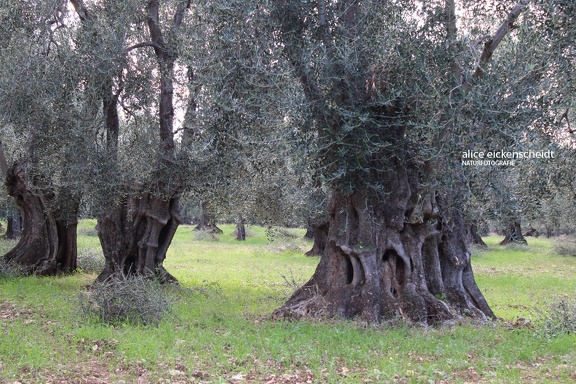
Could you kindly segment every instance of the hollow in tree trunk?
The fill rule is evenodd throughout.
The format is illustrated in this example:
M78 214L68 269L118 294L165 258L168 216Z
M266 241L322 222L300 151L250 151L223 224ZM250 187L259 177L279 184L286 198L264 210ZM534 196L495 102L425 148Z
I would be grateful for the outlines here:
M500 242L500 245L506 245L512 243L517 243L527 245L527 242L522 233L521 227L519 222L514 222L509 225L505 238Z
M60 272L73 272L77 266L77 245L76 241L77 229L77 216L79 208L79 198L62 189L58 192L59 200L55 201L54 190L40 190L32 187L27 176L27 163L18 161L8 171L6 182L9 195L14 197L22 217L22 234L15 248L8 252L4 257L9 261L17 263L25 274L54 275Z
M305 253L306 256L321 256L326 248L328 236L329 225L329 221L317 222L313 222L311 219L308 224L308 231L312 232L312 237L314 241L312 249Z
M311 279L302 287L280 308L273 313L274 317L333 316L348 318L359 317L367 321L374 322L399 317L416 323L431 324L450 322L466 316L484 320L494 316L474 280L463 219L459 211L453 208L444 208L442 215L438 214L440 206L434 196L427 198L420 220L410 220L416 204L413 197L418 195L407 172L399 162L395 171L390 171L384 181L389 185L394 185L395 189L386 194L378 196L364 188L352 193L333 190L329 209L329 228L327 245L317 268Z
M161 283L176 282L176 278L166 271L163 265L169 246L180 223L179 210L179 197L165 198L146 192L138 191L121 200L118 204L102 215L98 219L97 231L106 261L105 267L96 280L103 281L110 278L121 279L131 275L155 276Z

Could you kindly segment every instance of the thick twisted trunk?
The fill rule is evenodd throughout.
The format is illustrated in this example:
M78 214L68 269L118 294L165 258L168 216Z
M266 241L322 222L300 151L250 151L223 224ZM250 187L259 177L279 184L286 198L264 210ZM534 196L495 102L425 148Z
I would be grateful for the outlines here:
M147 192L143 192L123 199L120 203L98 218L98 233L106 261L105 268L98 277L96 281L103 281L109 278L122 279L127 276L134 275L156 276L161 282L177 282L174 277L164 269L163 264L169 246L180 223L179 210L179 196L166 199Z
M77 266L77 246L76 242L77 228L77 217L79 206L79 198L66 193L65 189L60 192L60 203L55 203L53 191L40 190L30 187L26 172L26 162L17 162L8 171L6 182L9 194L14 197L22 215L22 233L20 239L15 248L6 254L5 258L18 264L25 274L54 275L60 272L73 272Z
M464 315L483 320L494 315L475 283L470 262L470 253L467 246L465 226L460 213L454 209L446 209L441 216L437 214L439 208L435 198L429 198L421 204L415 204L413 189L409 182L408 172L398 163L397 171L388 175L388 182L397 187L389 193L378 197L364 189L351 193L333 191L329 212L328 244L313 277L290 298L288 302L274 313L275 317L334 316L349 318L357 317L373 322L400 317L412 322L432 324L454 321Z

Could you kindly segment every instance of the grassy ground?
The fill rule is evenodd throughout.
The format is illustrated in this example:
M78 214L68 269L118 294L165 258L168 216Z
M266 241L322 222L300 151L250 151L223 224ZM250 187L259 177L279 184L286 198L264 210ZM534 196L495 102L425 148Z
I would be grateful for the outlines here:
M232 234L233 226L222 226L224 233L217 240L193 233L192 228L185 225L179 229L165 265L181 282L174 314L158 326L104 325L80 316L79 296L96 276L82 273L58 278L0 278L0 383L45 383L226 383L255 382L259 383L466 382L573 382L576 378L575 334L545 335L539 331L538 311L565 295L572 300L576 299L576 258L555 256L551 252L551 243L544 239L531 239L529 248L500 248L496 238L486 238L490 250L474 253L473 264L478 283L501 321L485 326L465 325L448 328L387 328L355 322L273 322L265 316L282 304L296 286L304 283L312 274L319 259L302 256L312 245L301 238L303 231L289 230L298 237L290 238L277 233L271 239L262 228L249 227L247 242L237 242ZM84 221L80 230L79 246L82 250L98 247L93 221ZM0 242L0 252L10 245Z

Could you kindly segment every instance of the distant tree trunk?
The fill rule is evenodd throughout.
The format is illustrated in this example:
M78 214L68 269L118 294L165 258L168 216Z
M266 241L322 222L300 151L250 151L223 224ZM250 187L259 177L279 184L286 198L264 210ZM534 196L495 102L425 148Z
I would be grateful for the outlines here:
M237 237L236 235L236 240L241 241L245 241L246 239L246 232L244 220L241 216L240 219L236 227Z
M526 237L530 236L538 238L540 234L538 230L534 228L531 228L522 235L525 237Z
M12 214L7 218L7 227L5 237L8 239L16 239L20 237L21 235L21 223L20 214L21 213L17 212Z
M470 223L466 225L466 231L468 245L469 244L479 247L485 248L488 246L487 245L483 240L478 231L477 225L474 223Z
M17 162L9 169L6 183L9 195L14 197L22 215L23 231L18 244L9 252L5 255L6 259L17 263L26 274L49 275L54 275L60 272L73 272L77 266L77 246L76 242L77 228L77 216L79 208L79 197L68 194L63 190L59 191L62 201L66 201L65 208L57 208L65 204L54 203L54 192L33 189L29 184L25 162Z
M500 245L506 245L510 243L515 243L528 244L522 233L521 227L519 222L512 222L508 228L506 236L500 243Z
M554 228L550 226L546 226L546 237L549 238L554 236Z
M111 207L110 211L99 217L97 231L106 261L105 268L98 277L96 281L103 281L110 278L122 279L130 275L156 276L163 283L178 281L164 269L163 264L169 246L180 223L178 202L178 197L167 199L145 192L136 191L130 196L125 198L115 207Z
M323 254L326 247L328 238L329 222L327 221L317 223L309 220L308 227L311 232L313 236L314 241L313 246L311 250L305 253L306 256L320 256Z
M215 223L215 218L211 211L210 207L210 203L206 201L202 203L202 215L200 221L194 229L196 231L203 231L214 234L222 234L223 232Z

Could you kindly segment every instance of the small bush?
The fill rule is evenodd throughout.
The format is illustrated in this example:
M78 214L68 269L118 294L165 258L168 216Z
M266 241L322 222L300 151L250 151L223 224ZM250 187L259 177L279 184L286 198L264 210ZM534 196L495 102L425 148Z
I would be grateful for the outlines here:
M86 273L94 273L99 274L104 268L105 264L105 260L101 250L95 247L91 247L87 248L78 249L77 267Z
M80 296L80 309L82 314L89 318L95 318L108 324L128 323L132 324L157 325L167 315L171 313L173 301L167 289L156 281L140 276L135 276L120 280L111 280L94 284L89 292Z
M482 256L489 250L485 247L475 245L471 245L470 248L471 257L472 256Z
M245 234L247 238L250 237L254 237L255 235L255 233L247 226L245 226ZM236 237L237 237L238 233L237 228L235 228L230 234L231 236Z
M576 240L572 238L561 237L563 238L557 238L554 244L553 251L555 254L565 256L576 256Z
M81 235L94 237L98 236L98 233L96 229L80 229L79 231L78 229L78 234Z
M295 239L300 237L302 237L288 229L280 227L268 227L266 230L266 235L268 239L269 243L277 239Z
M0 239L0 278L14 277L22 274L22 270L15 262L7 261L3 256L16 246L17 240Z
M552 303L545 311L539 311L538 328L538 333L547 337L552 337L564 334L569 334L576 333L576 302L570 301L566 297Z
M17 242L17 240L11 240L3 238L0 238L0 256L4 255L7 253L16 246Z
M530 249L530 247L526 244L519 242L514 241L505 245L505 248L511 250L529 251Z
M20 267L14 262L10 261L7 261L3 256L1 253L0 258L0 278L5 278L14 277L22 275L22 271Z
M216 242L220 240L219 238L219 234L208 231L199 230L197 231L193 231L193 233L195 240L200 241L212 241Z

